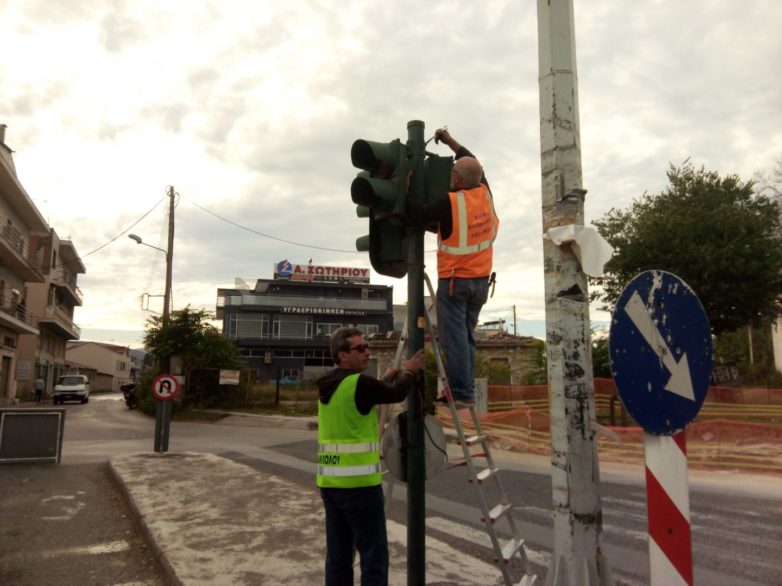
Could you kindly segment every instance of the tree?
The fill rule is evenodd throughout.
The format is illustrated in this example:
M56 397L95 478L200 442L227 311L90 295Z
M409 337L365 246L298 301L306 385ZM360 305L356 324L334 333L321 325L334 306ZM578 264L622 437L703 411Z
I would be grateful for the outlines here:
M674 273L690 285L701 300L715 334L734 330L745 325L768 323L782 313L780 298L782 294L782 237L777 203L766 195L753 193L753 182L743 182L735 175L720 177L718 173L704 169L696 170L688 159L679 169L671 165L668 172L669 186L659 195L645 194L625 210L612 209L594 224L602 235L615 249L615 255L605 266L606 276L592 280L598 287L596 298L608 304L601 309L612 309L627 282L642 271L658 269Z
M218 369L237 369L242 365L237 348L234 342L222 336L215 327L207 322L212 316L204 310L194 311L188 307L173 311L166 321L162 316L148 319L144 340L145 347L150 355L159 363L176 356L182 358L184 371L188 376L186 388L180 399L183 408L201 404L210 407L235 400L235 393L221 391L218 382ZM153 413L155 409L155 400L151 392L151 382L156 373L150 370L142 378L137 388L139 396L141 409L147 413ZM175 402L175 411L179 408Z
M211 318L211 314L204 310L193 311L189 307L173 311L165 324L162 316L148 319L144 340L144 345L157 361L162 361L178 355L183 361L184 370L195 368L214 368L235 369L241 366L237 348L234 342L222 336L207 320Z
M610 359L609 342L608 337L601 337L597 338L593 335L591 343L592 351L593 376L603 378L612 378Z

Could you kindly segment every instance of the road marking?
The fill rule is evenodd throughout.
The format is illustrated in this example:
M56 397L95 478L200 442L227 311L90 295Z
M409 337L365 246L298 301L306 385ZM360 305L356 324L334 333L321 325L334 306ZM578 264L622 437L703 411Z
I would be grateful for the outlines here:
M40 518L45 521L68 521L74 518L83 507L87 506L83 501L75 501L76 497L72 495L56 495L41 500L41 505L52 505L62 511L62 514L54 516L44 516Z
M97 555L117 553L129 550L130 546L127 541L123 540L109 542L88 546L82 546L50 550L42 553L42 556L48 558L69 555Z
M488 533L467 525L436 516L426 518L427 527L444 533L464 541L492 550L491 544ZM540 550L531 547L525 542L525 552L530 563L538 567L549 568L551 556L548 551ZM625 586L643 586L643 582L638 581L621 574L621 583ZM635 539L646 541L646 533L635 532L626 530L623 532L629 534ZM427 548L431 547L429 542L435 542L439 545L443 542L427 537ZM389 539L392 538L392 531L389 526ZM538 575L539 581L544 576ZM453 557L453 550L451 550L451 557ZM494 568L496 572L496 566L489 566ZM389 521L389 525L394 522ZM448 548L451 546L444 545Z
M455 552L452 546L434 538L427 537L426 541L427 561L426 573L428 581L441 582L445 581L451 583L458 577L469 577L470 583L479 584L497 584L501 577L499 570L493 565L471 556ZM388 519L387 524L389 547L406 548L407 540L407 527ZM401 586L408 583L406 575L399 572L404 568L398 568L392 563L389 579L389 586Z
M488 533L475 528L440 517L428 517L426 520L428 527L442 532L462 540L493 550ZM525 542L525 551L530 562L542 567L548 567L550 560L550 553L533 549Z

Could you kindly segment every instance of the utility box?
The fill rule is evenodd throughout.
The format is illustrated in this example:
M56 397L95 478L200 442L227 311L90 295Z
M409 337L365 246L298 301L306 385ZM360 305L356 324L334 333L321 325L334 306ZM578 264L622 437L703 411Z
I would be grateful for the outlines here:
M19 462L60 462L64 427L65 409L0 408L0 463Z

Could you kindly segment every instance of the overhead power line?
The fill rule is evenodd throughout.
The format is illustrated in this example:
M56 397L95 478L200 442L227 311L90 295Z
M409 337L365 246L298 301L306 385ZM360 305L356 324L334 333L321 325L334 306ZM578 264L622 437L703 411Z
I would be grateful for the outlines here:
M99 251L118 239L132 229L144 219L162 202L164 198L161 198L157 203L132 224L115 236L100 246L85 254L77 256L76 259L73 259L66 261L59 260L52 268L59 268L71 264L76 260L82 261L85 258ZM17 269L26 268L26 265L22 265L10 263L6 263L4 266Z
M297 246L327 251L349 253L356 253L359 251L353 250L336 249L309 244L284 239L261 232L247 227L226 218L207 209L193 201L188 199L189 203L206 213L225 222L248 232L273 240Z

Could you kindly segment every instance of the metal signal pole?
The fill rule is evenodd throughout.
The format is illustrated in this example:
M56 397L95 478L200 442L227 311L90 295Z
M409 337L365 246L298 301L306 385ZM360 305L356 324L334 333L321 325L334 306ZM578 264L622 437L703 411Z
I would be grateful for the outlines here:
M614 583L601 549L602 517L598 490L599 474L595 434L591 424L595 417L594 387L590 340L589 299L586 276L569 244L558 246L544 236L544 256L548 375L551 398L551 428L554 541L552 558L546 581L548 586L608 586ZM582 186L573 0L538 0L539 70L543 226L544 235L550 228L569 224L584 225L584 192Z
M408 444L407 477L408 523L407 529L408 569L407 586L422 586L426 585L425 536L425 494L426 484L425 435L423 405L423 372L417 376L416 390L407 396L407 440ZM408 335L407 354L408 358L424 347L424 277L424 229L412 226L409 238L408 267ZM411 180L410 191L413 198L420 202L424 200L426 187L424 173L425 144L424 139L424 123L416 120L408 122L408 138L407 145L410 155Z

